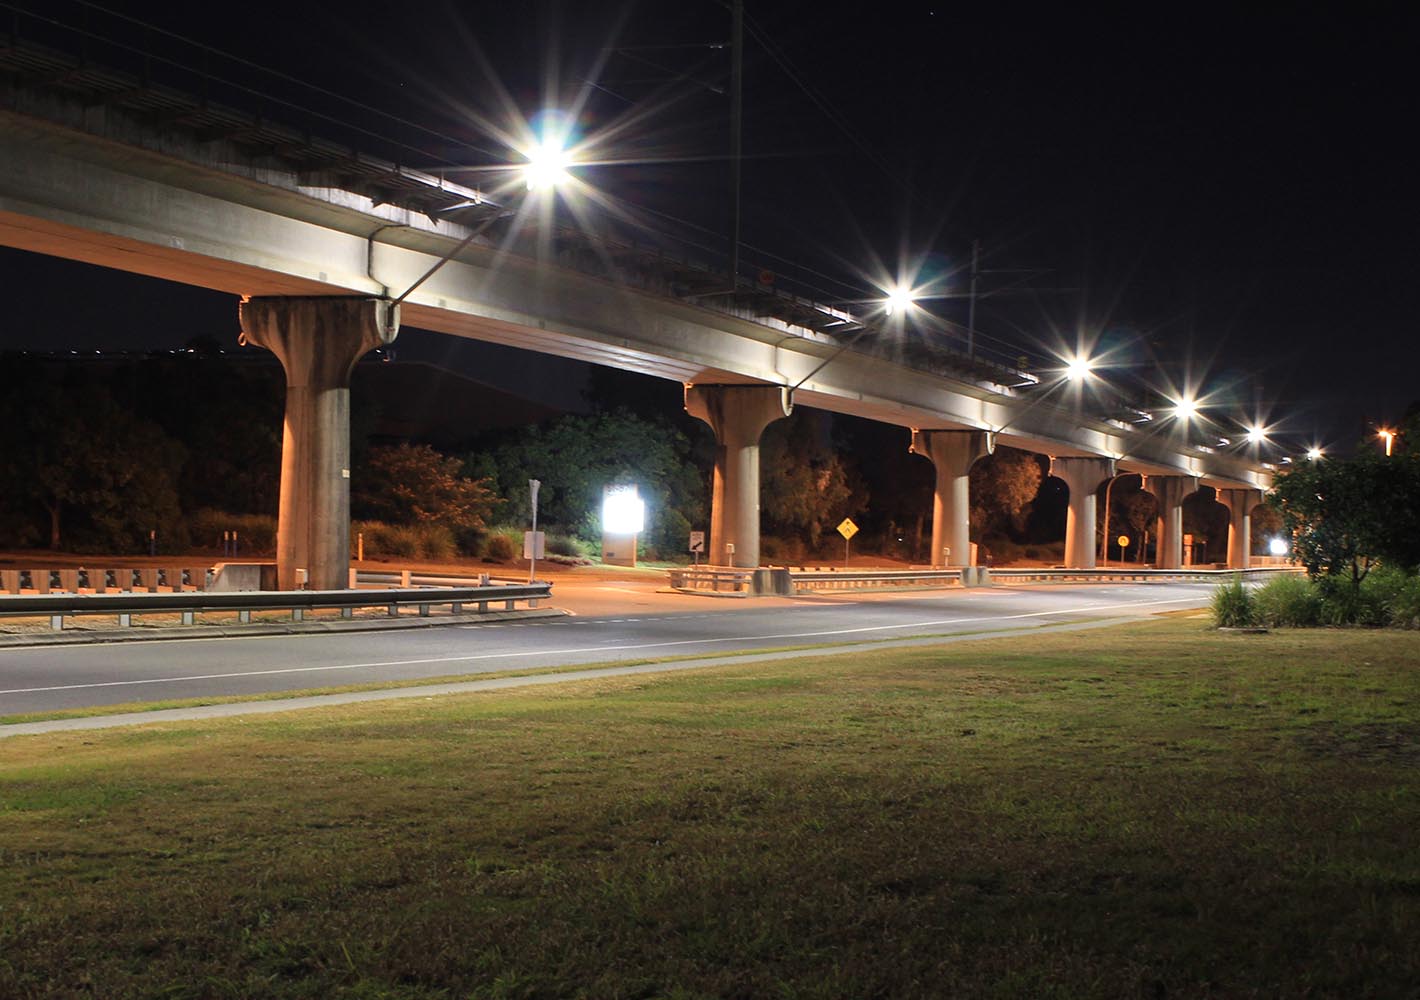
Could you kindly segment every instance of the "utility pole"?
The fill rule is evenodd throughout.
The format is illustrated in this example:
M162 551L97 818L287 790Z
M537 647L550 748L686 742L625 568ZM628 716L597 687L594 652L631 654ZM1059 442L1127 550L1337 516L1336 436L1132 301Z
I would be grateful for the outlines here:
M729 256L730 291L732 296L737 291L740 256L741 186L743 80L743 40L744 0L732 0L731 50L731 112L730 116L731 146L731 190Z
M974 239L972 245L969 300L969 309L967 331L967 351L969 357L974 358L974 343L975 321L979 268L980 239Z

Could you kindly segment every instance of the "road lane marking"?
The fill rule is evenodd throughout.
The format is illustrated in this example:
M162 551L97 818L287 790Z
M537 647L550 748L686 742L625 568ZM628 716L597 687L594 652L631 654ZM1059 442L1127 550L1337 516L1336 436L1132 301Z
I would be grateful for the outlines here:
M540 656L556 656L589 652L626 651L693 645L771 640L817 638L940 626L1016 620L1099 610L1088 606L1009 615L946 619L806 632L769 634L749 636L730 636L624 644L589 648L583 647L546 650L529 650L342 664L152 678L8 689L0 689L0 695L5 695L159 684L168 684L249 677L371 669L441 663L458 663ZM1180 598L1171 600L1129 602L1110 606L1114 608L1141 607L1195 602L1197 598Z

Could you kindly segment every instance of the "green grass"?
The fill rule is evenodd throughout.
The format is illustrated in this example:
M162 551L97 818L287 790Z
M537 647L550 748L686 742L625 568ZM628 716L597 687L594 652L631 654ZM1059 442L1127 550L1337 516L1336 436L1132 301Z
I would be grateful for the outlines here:
M1301 632L1237 637L1176 620L1106 630L735 666L697 672L232 720L6 740L0 747L0 996L456 998L1402 996L1420 995L1420 677L1420 634L1400 632Z

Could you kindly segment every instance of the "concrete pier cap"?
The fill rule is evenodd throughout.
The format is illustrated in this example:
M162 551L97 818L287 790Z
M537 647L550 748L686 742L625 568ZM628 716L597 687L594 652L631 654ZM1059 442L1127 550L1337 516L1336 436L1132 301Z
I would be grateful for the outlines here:
M277 549L277 586L283 590L297 589L303 581L310 589L331 590L347 588L349 565L349 489L350 485L349 390L351 372L360 358L371 350L391 343L398 333L399 307L382 298L333 296L283 297L244 297L239 308L241 327L240 342L269 349L281 360L287 385L283 438Z
M712 489L709 563L716 565L751 569L759 566L760 532L759 441L767 425L790 415L793 408L791 389L781 385L707 385L685 384L685 411L710 425L716 437L716 450Z
M913 428L909 450L930 460L935 468L931 562L933 567L971 566L969 475L972 467L980 458L995 453L995 433L978 430L924 430Z

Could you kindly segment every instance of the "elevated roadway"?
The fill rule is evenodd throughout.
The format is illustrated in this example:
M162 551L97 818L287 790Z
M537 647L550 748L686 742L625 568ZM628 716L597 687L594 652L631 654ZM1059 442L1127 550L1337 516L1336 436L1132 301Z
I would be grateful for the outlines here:
M1094 488L1117 472L1138 472L1159 481L1166 566L1177 562L1179 502L1201 483L1235 494L1237 526L1271 480L1271 471L1232 454L1209 452L1158 429L1057 406L1047 390L1007 367L932 363L888 342L846 351L863 324L843 311L778 296L704 297L690 267L647 270L644 254L570 247L537 257L508 252L478 234L500 211L474 189L292 134L179 95L85 67L42 72L16 48L0 58L12 71L0 84L0 244L242 295L246 339L277 352L286 368L289 386L279 558L284 586L294 586L300 569L318 586L338 585L348 561L348 369L363 352L391 340L404 324L650 374L688 385L687 409L711 423L722 446L717 460L711 554L715 563L758 564L758 437L764 426L799 404L884 421L920 432L912 445L939 470L932 561L961 564L966 544L966 472L999 442L1049 455L1072 491L1067 562L1093 565ZM468 243L398 307L390 302L464 242Z

